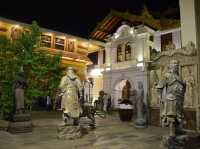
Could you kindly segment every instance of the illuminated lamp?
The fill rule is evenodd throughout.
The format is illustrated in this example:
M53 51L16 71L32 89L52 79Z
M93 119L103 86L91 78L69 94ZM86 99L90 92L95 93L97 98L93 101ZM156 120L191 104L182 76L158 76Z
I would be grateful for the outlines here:
M47 33L47 35L52 36L52 33Z
M112 69L109 67L108 67L104 70L109 71Z
M138 61L139 62L143 61L143 57L140 55L140 57L139 55L137 59Z
M94 77L102 76L102 72L105 70L98 68L94 68L96 69L92 69L90 73L91 76Z
M143 62L139 62L139 64L138 62L136 66L139 67L143 67L144 66Z
M130 34L133 34L134 33L133 29L130 29Z
M93 45L91 44L89 44L90 49Z
M120 36L117 34L115 34L114 37L116 39Z
M13 26L16 28L21 28L21 26L17 24L18 25Z
M71 41L75 42L77 40L73 38L74 39L68 39Z
M62 57L63 59L72 60L73 60L73 58L67 57Z
M83 47L87 47L88 45L89 44L84 42L81 44Z

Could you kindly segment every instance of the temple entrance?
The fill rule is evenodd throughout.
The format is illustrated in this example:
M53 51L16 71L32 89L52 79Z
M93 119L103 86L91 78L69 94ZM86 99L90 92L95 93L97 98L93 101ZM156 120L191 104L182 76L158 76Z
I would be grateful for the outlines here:
M125 99L129 98L129 92L131 89L131 84L128 80L124 79L120 81L115 85L114 90L114 95L113 104L114 108L118 108L119 106L119 102Z

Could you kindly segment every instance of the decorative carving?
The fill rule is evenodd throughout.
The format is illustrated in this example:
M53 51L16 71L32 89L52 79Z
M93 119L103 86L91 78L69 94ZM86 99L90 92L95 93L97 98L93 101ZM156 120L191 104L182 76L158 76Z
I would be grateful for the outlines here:
M125 85L122 90L122 100L128 100L130 96L131 85L128 80L127 80Z
M195 85L194 70L193 71L194 67L192 66L184 66L181 71L182 71L182 77L186 84L186 88L185 99L184 104L186 107L190 107L194 105L195 93L196 95L195 90Z
M144 103L144 91L143 84L140 80L138 83L137 99L136 104L137 113L137 117L135 121L135 127L139 128L143 128L146 127L146 123L144 106L145 108Z
M150 73L150 87L151 91L150 89L151 95L151 105L158 105L159 104L157 92L156 85L158 84L159 78L157 73L156 70L152 70Z
M179 135L184 133L182 128L183 124L183 106L185 90L185 83L184 83L179 75L179 65L178 61L174 60L172 60L169 65L168 68L168 72L164 74L163 79L158 83L157 87L161 104L160 108L161 114L161 121L163 126L168 127L169 127L169 135L163 139L164 143L167 147L172 146L175 148L174 145L179 143L177 140Z
M198 53L196 52L197 50L192 42L188 42L188 43L185 47L178 49L174 49L174 46L172 45L168 46L168 50L166 51L161 52L154 60L156 60L163 56L168 56L170 57L176 54L179 54L187 56L194 56Z
M174 43L170 42L167 46L166 44L166 51L169 51L177 49L176 48L176 47Z

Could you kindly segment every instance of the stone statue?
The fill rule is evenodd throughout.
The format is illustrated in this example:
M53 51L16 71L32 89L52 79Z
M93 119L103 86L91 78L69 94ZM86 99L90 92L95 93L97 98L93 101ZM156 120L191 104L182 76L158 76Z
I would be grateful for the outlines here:
M135 121L135 127L139 128L143 128L146 127L146 120L144 114L145 109L144 108L144 91L143 84L140 80L138 83L137 99L136 103L137 117Z
M104 91L103 100L103 110L106 112L108 112L109 108L110 110L111 104L111 98L110 94L109 94L105 92Z
M161 122L162 126L171 128L170 129L169 135L167 138L165 142L165 144L169 146L174 145L176 138L177 135L183 133L182 127L183 125L183 106L185 90L186 86L184 82L182 80L179 75L179 65L178 61L174 60L171 60L168 68L168 72L164 74L163 78L159 82L157 86L159 99L160 99Z
M195 81L193 77L193 75L191 69L188 68L188 71L187 76L186 76L183 78L186 83L186 87L185 100L185 105L188 106L193 106L193 102L195 93L194 91L195 87Z
M73 68L71 67L70 66L67 70L67 74L63 77L59 86L63 95L62 94L61 108L63 109L63 113L65 122L67 122L67 118L68 119L72 118L73 119L73 123L74 125L78 125L79 123L79 118L82 112L82 110L79 99L83 98L82 97L82 85L79 78L74 72Z
M166 46L166 51L175 50L176 48L175 44L171 42L169 42Z
M151 92L151 105L158 105L159 104L158 99L157 91L156 87L158 83L159 79L158 75L156 71L157 70L152 70L150 73L150 78Z
M26 82L24 71L22 66L14 81L13 82L12 88L15 100L15 110L16 114L24 113L25 112L24 108L25 110L24 103L24 91L27 86L27 80Z
M122 100L128 100L130 96L130 92L131 86L129 82L130 81L126 81L126 83L122 90Z
M13 82L12 87L13 93L15 100L15 112L12 116L12 121L10 121L8 129L9 132L14 133L18 133L31 132L32 130L32 128L31 115L27 112L25 110L24 102L25 104L24 97L24 92L28 85L27 86L27 82L25 78L25 74L23 68L22 66L14 81Z

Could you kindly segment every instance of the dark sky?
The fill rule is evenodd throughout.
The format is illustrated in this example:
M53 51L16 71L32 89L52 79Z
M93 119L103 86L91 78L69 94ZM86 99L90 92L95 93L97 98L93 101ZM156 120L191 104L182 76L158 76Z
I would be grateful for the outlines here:
M40 26L59 31L67 33L84 37L88 37L89 33L93 30L97 23L103 19L107 15L111 9L115 9L120 11L124 11L128 10L133 13L139 13L145 4L149 10L156 14L160 14L161 13L169 8L178 8L178 0L25 0L4 0L0 5L0 16L19 21L26 23L31 23L33 19L38 22Z

